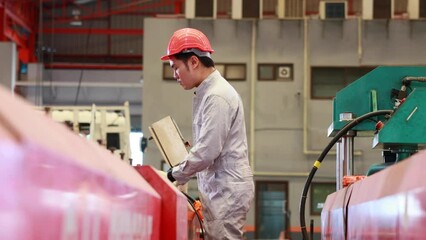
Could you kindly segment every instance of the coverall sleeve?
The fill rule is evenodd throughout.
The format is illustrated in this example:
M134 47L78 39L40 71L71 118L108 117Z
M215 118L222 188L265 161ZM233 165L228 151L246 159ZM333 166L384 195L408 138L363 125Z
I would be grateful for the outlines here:
M185 184L194 174L203 170L210 166L220 155L231 128L232 115L232 109L228 102L220 96L212 95L207 98L204 107L201 112L201 116L192 124L197 124L196 128L199 128L199 133L194 145L190 150L188 155L184 159L181 164L174 168L172 174L178 184Z

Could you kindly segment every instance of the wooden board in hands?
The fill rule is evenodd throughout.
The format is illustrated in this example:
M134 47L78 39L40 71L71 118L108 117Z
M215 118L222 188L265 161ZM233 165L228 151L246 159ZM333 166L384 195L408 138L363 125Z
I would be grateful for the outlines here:
M170 167L178 165L185 157L188 153L184 142L185 142L179 130L177 125L173 119L169 116L168 116L152 124L149 128L150 132L158 147L163 157Z

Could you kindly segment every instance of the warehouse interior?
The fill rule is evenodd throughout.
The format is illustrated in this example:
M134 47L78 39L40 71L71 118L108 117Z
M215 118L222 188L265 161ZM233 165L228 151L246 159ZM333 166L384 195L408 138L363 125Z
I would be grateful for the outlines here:
M254 175L255 195L244 230L247 239L422 239L421 224L425 222L423 174L415 169L425 154L421 151L426 140L422 95L426 73L426 0L141 0L0 0L0 41L2 100L0 137L21 142L33 142L50 150L45 153L26 143L22 155L5 154L19 148L5 144L0 149L5 160L22 159L38 154L43 158L52 158L52 151L65 158L76 159L76 167L70 163L58 165L57 177L68 176L66 166L80 173L66 180L92 179L72 187L77 192L92 191L93 200L113 190L119 192L128 186L154 192L160 187L138 182L138 178L155 179L153 168L167 171L166 159L151 136L150 125L168 116L173 118L185 140L192 141L192 106L193 90L185 91L176 83L169 62L160 60L174 31L188 27L201 30L209 39L215 51L212 55L216 67L241 96L244 106L250 165ZM162 221L144 217L156 215L158 193L149 193L117 204L130 204L124 211L110 210L107 204L99 212L111 211L110 225L96 228L97 215L83 214L74 227L67 227L72 216L65 203L75 199L52 190L49 194L63 201L64 217L55 211L50 219L61 230L40 234L33 229L43 228L34 214L15 213L14 197L32 198L38 188L23 193L6 186L18 176L9 173L3 186L10 192L11 197L0 200L0 225L8 226L10 230L0 232L1 239L159 239L165 239ZM378 117L346 134L321 158L324 150L339 130L343 129L341 113L353 113L351 121L369 111L392 110L391 118ZM22 110L44 111L59 122L73 121L70 127L82 137L74 138L60 128L35 125L46 121L19 112L22 103ZM370 176L371 167L384 162L385 154L392 152L398 164L382 166L383 170ZM400 112L407 113L388 135L376 138L382 129L377 126L378 122L385 122L383 130L398 118ZM118 180L117 187L104 188L85 172L85 168L95 172L104 184L109 178ZM94 151L96 143L84 146L85 137L96 141L111 151L114 156ZM197 183L194 179L189 182L187 191L194 199L197 195ZM199 239L185 233L173 235L178 239ZM345 176L358 176L354 183L341 183ZM154 229L151 234L135 230L134 226ZM43 138L43 130L51 132L52 144ZM398 105L389 105L391 92L395 93ZM171 212L169 218L187 217ZM13 99L22 97L24 101L14 104ZM13 172L10 164L0 168ZM6 116L13 112L20 121ZM32 177L38 170L26 170ZM136 224L127 218L140 218ZM365 220L365 224L357 223L356 218ZM134 235L119 235L120 230ZM93 224L85 229L85 220ZM91 121L99 121L92 128ZM40 133L31 133L37 127Z

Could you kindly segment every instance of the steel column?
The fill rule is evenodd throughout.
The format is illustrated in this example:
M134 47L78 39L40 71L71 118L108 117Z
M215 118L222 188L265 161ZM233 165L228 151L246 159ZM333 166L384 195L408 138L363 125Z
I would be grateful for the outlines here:
M342 142L344 149L344 153L346 169L345 172L346 172L345 176L350 176L354 175L354 137L355 135L353 131L349 131L346 135L342 137Z
M346 169L343 165L344 157L343 153L344 153L342 142L342 141L341 137L336 144L336 190L338 190L342 189L342 182L344 174L344 169Z
M355 131L350 131L345 135L338 140L336 147L336 189L339 190L343 188L343 180L344 176L350 176L354 175L354 141Z

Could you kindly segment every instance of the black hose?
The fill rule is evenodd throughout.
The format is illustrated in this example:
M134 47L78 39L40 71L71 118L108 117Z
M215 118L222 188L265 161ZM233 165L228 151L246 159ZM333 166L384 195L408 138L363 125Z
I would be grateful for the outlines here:
M195 213L195 215L196 215L199 222L201 231L200 236L200 238L204 239L205 233L205 231L201 218L198 213L194 205L195 201L195 199L194 199L190 196L184 192L182 192L186 197L189 203L193 209Z
M381 110L373 112L367 113L353 120L342 128L333 138L322 152L317 161L315 161L314 165L305 183L301 198L299 211L300 215L300 221L302 236L304 240L309 240L308 234L306 228L305 213L305 209L307 194L313 178L316 172L319 168L321 163L330 150L338 140L350 130L357 125L363 121L372 117L382 115L388 115L392 113L392 110Z

